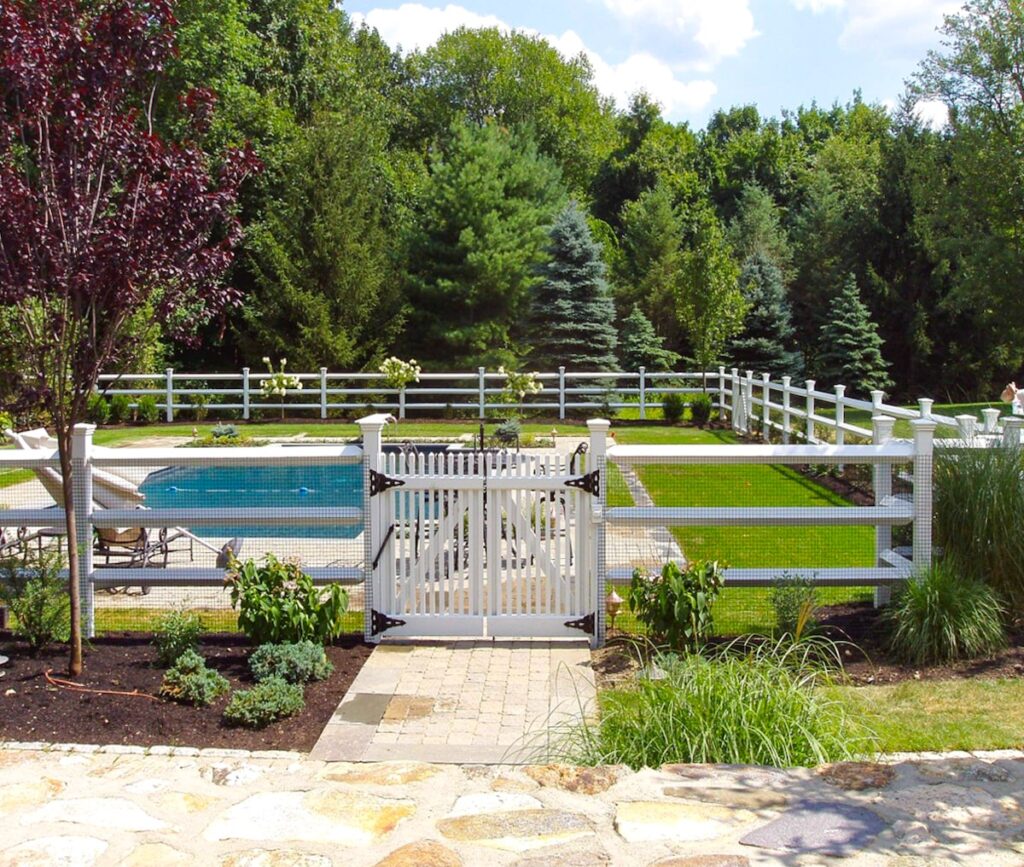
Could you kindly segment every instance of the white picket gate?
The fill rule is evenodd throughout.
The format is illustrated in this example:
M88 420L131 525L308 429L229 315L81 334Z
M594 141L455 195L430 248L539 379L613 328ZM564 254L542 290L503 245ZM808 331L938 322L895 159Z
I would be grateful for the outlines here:
M597 592L594 518L597 510L599 475L570 465L569 456L461 451L429 454L383 454L368 478L372 557L372 634L389 636L493 636L552 637L594 635Z

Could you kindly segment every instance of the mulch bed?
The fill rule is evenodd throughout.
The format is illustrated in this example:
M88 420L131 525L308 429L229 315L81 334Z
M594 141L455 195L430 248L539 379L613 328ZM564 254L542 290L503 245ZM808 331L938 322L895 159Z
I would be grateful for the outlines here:
M905 681L932 681L969 679L1024 678L1024 629L1012 630L1009 637L1009 646L993 657L950 664L918 667L901 663L892 658L884 643L890 629L881 621L881 611L866 602L819 607L818 616L822 634L841 644L845 673L853 685L875 685L894 684ZM610 688L627 684L640 667L638 656L647 648L642 638L637 639L626 634L616 632L610 634L607 645L593 654L593 664L599 688ZM713 643L720 644L729 639L715 639Z
M25 646L0 632L0 653L11 658L0 681L0 740L207 747L259 750L310 750L373 648L358 637L341 638L326 651L336 670L329 679L305 686L305 709L300 714L257 731L224 725L221 715L229 694L204 709L140 697L80 693L50 686L44 674L50 668L55 678L66 678L67 654L65 647L52 647L34 659L28 656ZM150 636L134 633L94 639L86 653L86 670L75 682L94 688L141 692L156 696L164 673L156 664ZM209 664L229 680L232 690L252 686L246 659L252 648L241 635L205 635L200 651Z

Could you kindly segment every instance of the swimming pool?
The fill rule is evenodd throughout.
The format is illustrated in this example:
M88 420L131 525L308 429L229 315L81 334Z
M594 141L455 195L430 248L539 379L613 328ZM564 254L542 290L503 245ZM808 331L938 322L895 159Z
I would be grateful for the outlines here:
M362 503L362 468L357 465L309 465L305 466L173 467L150 474L139 488L146 496L145 506L156 509L165 508L194 509L262 507L271 508L361 507ZM362 533L362 526L217 526L189 527L199 537L271 537L351 539Z

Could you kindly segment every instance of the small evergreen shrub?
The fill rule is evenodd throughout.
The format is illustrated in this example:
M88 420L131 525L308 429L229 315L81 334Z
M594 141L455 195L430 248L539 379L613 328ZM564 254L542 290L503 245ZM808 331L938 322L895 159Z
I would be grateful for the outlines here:
M93 393L88 399L86 413L86 417L89 422L100 425L107 423L110 417L110 406L107 400L101 394Z
M326 679L335 669L328 659L323 646L311 641L293 643L260 645L249 657L250 670L257 681L262 681L274 677L283 679L290 683L303 683Z
M903 661L917 665L941 663L990 655L1005 645L1006 637L1002 620L1005 610L993 591L985 584L964 575L948 561L942 561L911 577L897 595L885 614L891 626L890 646L894 654Z
M229 690L230 686L228 680L214 670L208 668L203 657L193 650L187 650L178 657L175 665L165 673L160 690L161 695L176 702L198 706L206 706Z
M716 561L690 563L684 572L673 560L664 564L660 574L652 574L642 569L635 569L627 596L630 607L655 641L665 642L674 649L700 650L713 630L712 607L723 586L723 566Z
M343 616L347 609L348 595L337 583L323 589L315 587L310 576L304 573L295 562L278 560L273 554L267 554L261 565L252 560L243 563L233 559L225 578L231 593L232 606L239 610L238 627L256 644L281 644L309 640L325 644L341 633Z
M121 394L116 394L111 397L109 405L109 421L114 424L121 424L127 422L131 417L131 409L129 396Z
M210 435L213 439L230 438L235 438L239 437L239 433L235 425L231 424L217 424L210 430Z
M784 572L776 577L769 591L769 601L774 611L779 632L795 637L813 631L818 626L815 616L817 592L812 580L805 575L793 573Z
M663 416L666 421L671 424L676 424L680 422L684 416L686 405L684 398L681 394L675 393L668 393L663 396L662 407Z
M198 614L184 610L177 610L164 615L157 620L154 632L153 643L156 649L158 664L162 667L172 667L185 652L198 650L200 637L205 629Z
M31 655L36 656L48 643L68 641L70 631L70 612L66 580L59 575L64 561L59 554L45 551L38 553L0 559L0 600L9 610L13 617L12 630L14 634L28 643Z
M145 424L152 424L158 421L160 411L155 397L151 395L144 395L137 400L137 418L140 423Z
M694 424L699 427L704 427L709 423L712 411L712 400L710 396L706 394L700 394L694 396L690 404L691 419Z
M258 729L297 713L304 708L303 687L297 684L291 684L279 677L272 677L257 683L252 689L235 691L224 711L224 718L229 724Z
M513 418L504 422L497 427L494 435L497 441L503 445L513 445L519 442L521 434L521 426L518 419Z

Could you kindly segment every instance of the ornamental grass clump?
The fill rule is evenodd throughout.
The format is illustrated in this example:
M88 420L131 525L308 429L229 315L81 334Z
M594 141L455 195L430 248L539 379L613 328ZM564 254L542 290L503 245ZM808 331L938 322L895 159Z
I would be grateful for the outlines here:
M899 659L914 665L937 664L992 655L1007 644L1003 622L1005 609L991 588L960 572L959 568L946 561L940 561L930 568L911 577L885 612L892 631L889 640L891 650Z
M275 644L264 644L257 648L249 658L249 667L256 681L262 681L272 677L279 677L291 683L304 683L326 679L333 673L334 667L327 657L323 646L311 641L304 641L295 643Z
M569 731L558 750L558 758L582 764L625 764L633 768L658 767L664 763L720 763L766 765L778 767L809 766L846 759L871 752L871 734L850 719L843 704L829 696L825 689L833 680L821 663L822 650L784 642L755 645L733 644L710 655L657 656L649 670L656 674L639 678L632 687L608 691L602 698L599 722L586 722Z

